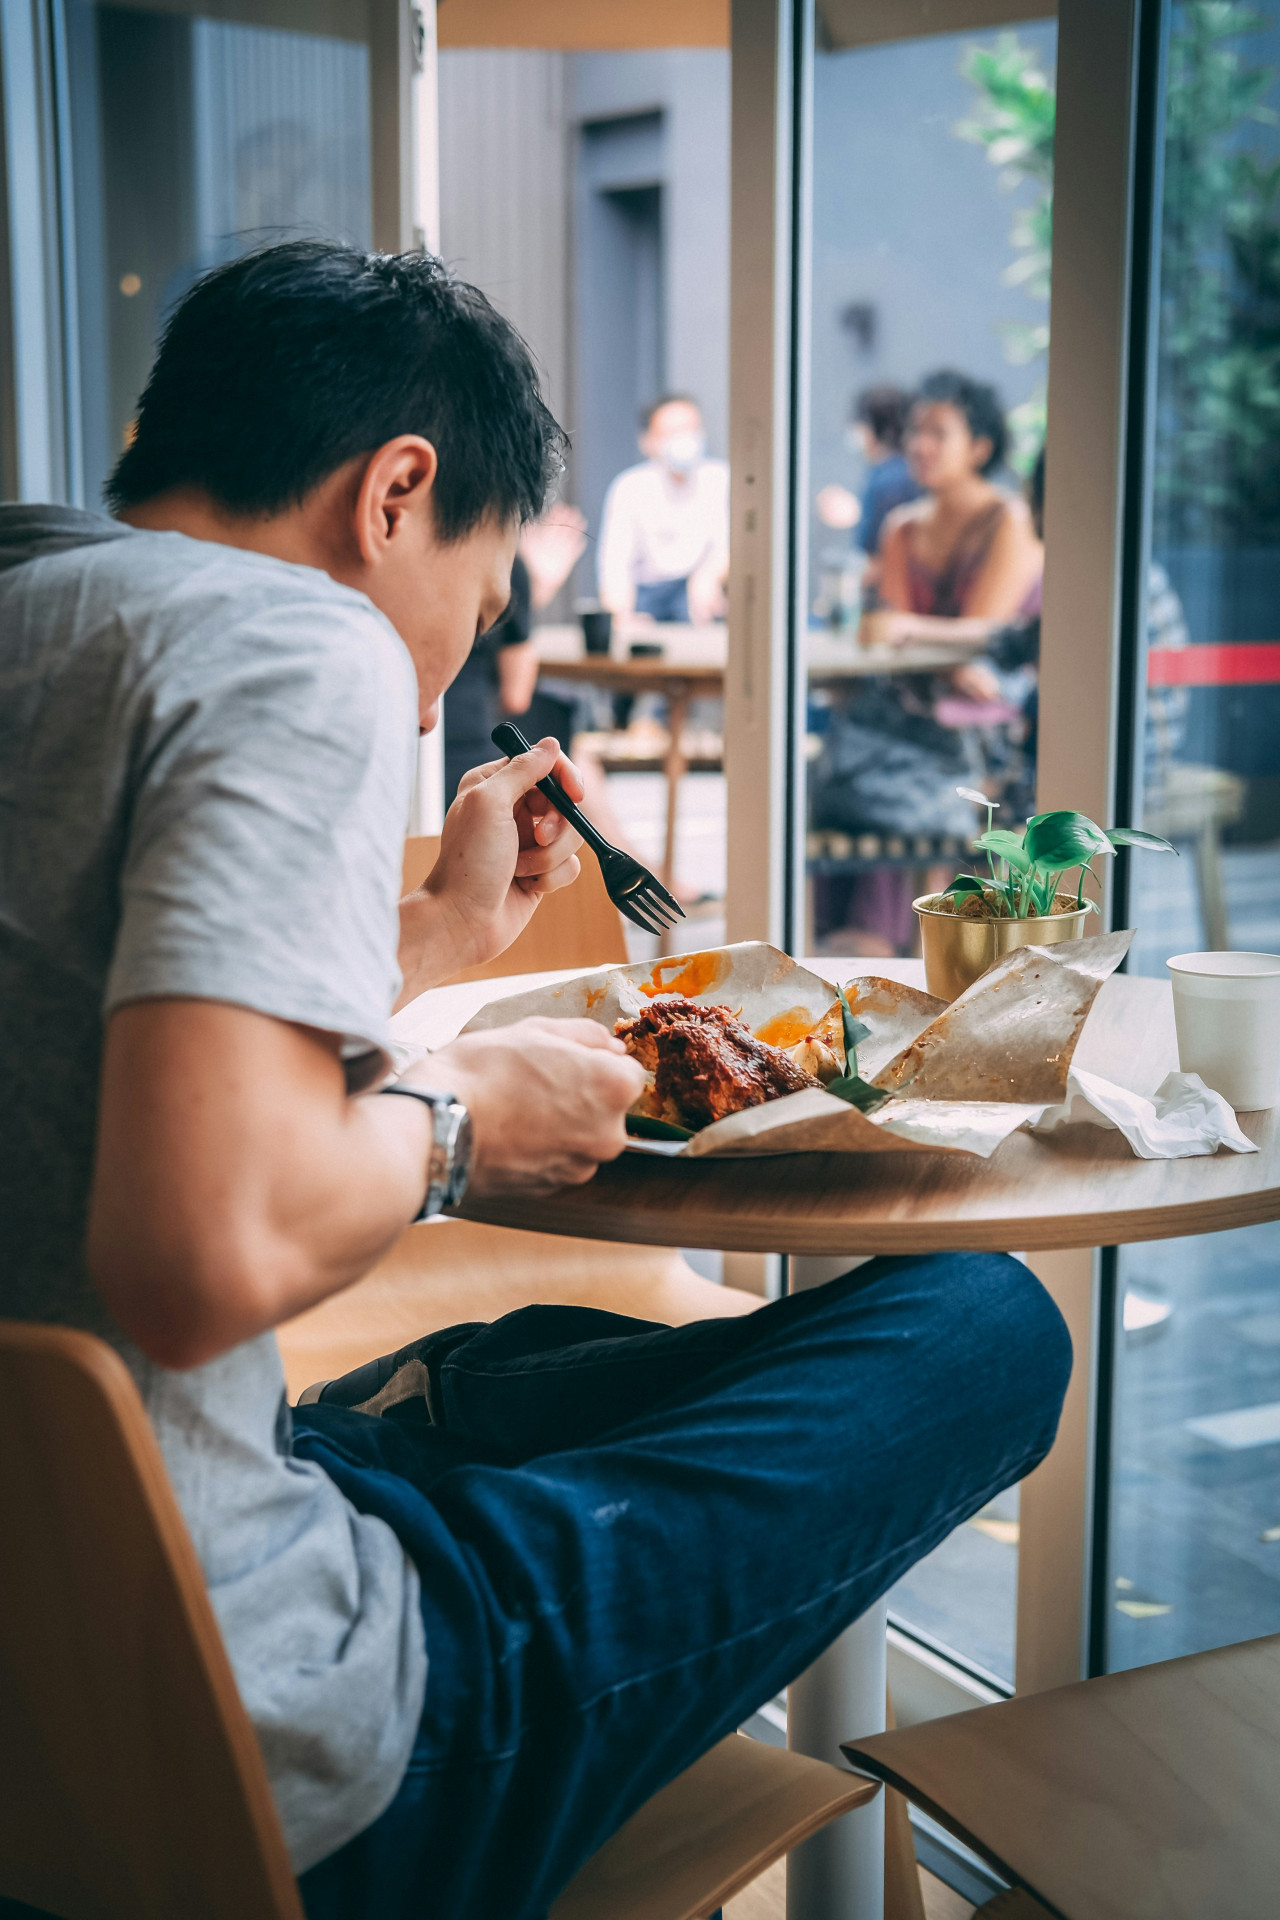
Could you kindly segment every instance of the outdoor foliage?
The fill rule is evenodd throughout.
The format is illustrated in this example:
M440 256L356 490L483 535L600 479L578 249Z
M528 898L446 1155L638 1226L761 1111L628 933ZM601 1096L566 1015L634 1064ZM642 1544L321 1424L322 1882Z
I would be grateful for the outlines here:
M1158 546L1205 542L1268 544L1280 537L1280 162L1269 158L1275 139L1257 134L1280 123L1268 101L1276 71L1249 58L1246 42L1272 23L1241 0L1186 0L1174 10L1169 52L1159 270L1160 411L1155 479ZM955 131L985 148L1007 191L1032 180L1037 191L1017 209L1010 240L1018 254L1003 279L1047 301L1050 290L1055 93L1035 54L1010 33L966 52L961 69L979 96L974 112ZM1021 465L1043 436L1044 390L1011 416ZM1009 359L1025 365L1048 349L1048 320L1039 325L1003 327Z
M959 137L983 146L992 165L999 169L1000 189L1011 192L1031 181L1036 190L1016 208L1009 237L1016 256L1001 276L1006 285L1017 286L1048 305L1051 271L1053 166L1056 99L1053 80L1044 72L1036 53L1022 44L1014 33L1002 33L992 46L970 46L960 68L979 96L973 114L954 128ZM1013 463L1027 471L1044 440L1045 392L1043 381L1035 394L1009 415L1014 441ZM1011 363L1025 366L1044 356L1049 344L1048 312L1042 323L1005 322L999 327Z
M1252 63L1238 43L1271 23L1238 0L1192 0L1178 9L1170 48L1160 269L1159 354L1163 404L1157 425L1156 504L1160 545L1207 540L1252 544L1275 540L1280 524L1280 165L1268 158L1275 136L1260 142L1250 132L1279 124L1267 101L1275 69Z
M1021 286L1031 297L1049 301L1051 265L1053 160L1056 100L1053 82L1044 72L1035 53L1022 45L1014 33L1003 33L992 47L973 46L964 54L961 71L979 94L974 114L954 129L961 138L983 146L992 165L999 169L999 186L1010 193L1030 180L1038 190L1015 210L1010 237L1017 256L1001 277L1006 285ZM1036 325L1008 323L1003 329L1011 360L1025 365L1048 349L1048 322Z

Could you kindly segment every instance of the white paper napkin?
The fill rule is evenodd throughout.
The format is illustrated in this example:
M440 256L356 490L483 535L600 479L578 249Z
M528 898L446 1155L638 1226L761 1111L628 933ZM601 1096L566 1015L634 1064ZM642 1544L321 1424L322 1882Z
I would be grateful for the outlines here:
M1240 1153L1259 1150L1241 1129L1228 1102L1193 1073L1170 1072L1150 1099L1073 1066L1069 1071L1066 1101L1046 1108L1030 1126L1032 1133L1051 1133L1063 1125L1084 1122L1121 1131L1139 1157L1157 1159L1210 1155L1222 1145Z

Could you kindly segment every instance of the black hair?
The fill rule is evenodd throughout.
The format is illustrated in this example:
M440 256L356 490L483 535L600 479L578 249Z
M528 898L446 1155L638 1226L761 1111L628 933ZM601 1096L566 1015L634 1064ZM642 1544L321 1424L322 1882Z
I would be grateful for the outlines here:
M852 419L855 424L865 425L880 444L896 451L901 449L912 397L898 386L878 383L864 390L854 400Z
M682 391L672 391L662 394L641 409L639 413L639 423L642 431L647 432L656 413L667 405L684 404L699 408L699 403L693 395Z
M433 256L377 254L323 242L295 241L255 251L201 277L169 317L139 408L134 436L105 489L108 505L120 510L178 487L200 488L228 512L267 516L298 504L337 467L403 433L420 434L434 445L440 462L433 495L437 533L445 542L461 538L488 518L530 520L539 514L561 469L566 438L543 401L534 360L521 337L476 288L455 277Z
M1004 463L1008 445L1008 431L999 394L993 386L972 379L957 371L945 369L931 374L922 381L912 404L947 404L964 414L971 435L976 439L986 438L991 444L991 453L980 470L989 475Z

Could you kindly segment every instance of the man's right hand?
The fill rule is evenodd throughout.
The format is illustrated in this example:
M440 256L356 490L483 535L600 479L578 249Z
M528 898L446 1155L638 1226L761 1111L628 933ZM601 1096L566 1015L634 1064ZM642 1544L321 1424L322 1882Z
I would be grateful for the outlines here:
M644 1071L605 1027L585 1019L552 1019L538 1017L505 1028L463 1036L409 1068L404 1081L454 1093L472 1114L475 1146L469 1190L479 1195L518 1192L546 1192L587 1181L602 1161L615 1159L627 1143L623 1117L644 1086Z

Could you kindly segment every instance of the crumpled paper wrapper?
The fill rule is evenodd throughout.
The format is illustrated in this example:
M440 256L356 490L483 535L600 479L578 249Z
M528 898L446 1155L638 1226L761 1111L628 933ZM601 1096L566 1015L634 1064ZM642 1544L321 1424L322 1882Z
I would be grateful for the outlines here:
M1031 1126L1031 1131L1051 1135L1063 1126L1085 1123L1122 1132L1137 1156L1151 1160L1211 1155L1224 1146L1235 1152L1252 1153L1259 1150L1242 1130L1231 1107L1222 1095L1207 1087L1198 1074L1174 1071L1167 1075L1153 1096L1147 1097L1121 1087L1100 1076L1073 1066L1069 1073L1065 1102L1047 1108Z
M850 981L845 987L853 1014L871 1029L857 1050L860 1075L892 1096L873 1114L865 1114L822 1089L808 1089L730 1116L680 1142L633 1140L632 1149L693 1157L762 1155L796 1152L949 1151L987 1157L1014 1131L1065 1095L1071 1058L1098 988L1122 960L1133 934L1124 932L1041 948L1024 948L1007 955L950 1005L910 987L874 975ZM532 1016L592 1018L609 1028L664 993L731 1007L762 1040L784 1048L815 1030L840 1048L840 1017L835 986L768 944L745 943L648 963L605 969L485 1005L463 1031L490 1030Z

